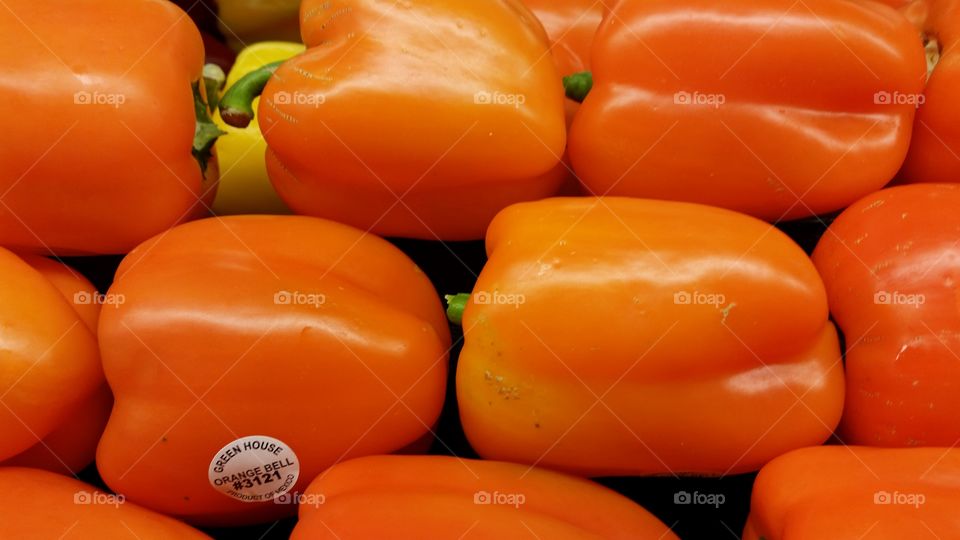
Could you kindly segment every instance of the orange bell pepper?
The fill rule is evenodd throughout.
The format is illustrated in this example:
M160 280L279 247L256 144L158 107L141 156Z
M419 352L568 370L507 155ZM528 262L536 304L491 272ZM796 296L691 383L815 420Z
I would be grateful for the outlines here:
M443 456L372 456L352 460L334 466L315 480L301 497L299 519L291 540L343 540L493 538L539 538L555 540L569 540L590 538L644 540L668 540L677 538L666 525L627 498L589 481L552 472L509 463L469 460Z
M37 444L49 444L56 452L64 450L60 444L45 439L71 438L58 432L72 429L69 423L76 419L76 415L85 416L82 411L103 398L99 395L104 383L95 334L88 325L93 321L87 311L75 309L66 296L68 286L52 274L67 272L65 268L39 270L5 249L0 249L0 303L4 308L0 317L4 349L0 364L0 462L26 452L38 455ZM90 446L76 438L68 447L61 458L66 469L76 470L89 462ZM59 264L33 257L30 262L39 268ZM93 290L83 278L73 277L74 283L83 282L76 290Z
M249 103L254 92L264 91L258 110L260 126L268 143L267 164L271 181L284 201L297 213L329 218L384 235L449 240L480 239L495 213L513 202L543 198L557 192L567 171L557 166L565 148L564 93L558 72L550 59L547 35L519 0L453 0L439 4L422 0L409 0L399 10L393 0L305 0L301 7L301 32L309 50L278 67L272 66L242 82L221 100L221 117L232 125L243 125L253 117Z
M920 107L916 118L910 150L900 175L906 182L960 182L960 107L957 103L957 90L960 86L960 0L918 0L904 7L905 14L919 25L928 42L930 76L924 92L924 101Z
M173 519L126 502L123 497L99 491L94 487L73 479L40 470L4 467L0 469L0 537L13 539L46 538L93 538L105 540L117 540L134 538L140 540L193 540L210 539L206 535Z
M5 74L0 83L0 115L6 123L0 137L0 245L18 250L62 254L124 253L146 239L203 209L200 201L216 177L215 161L207 168L208 183L197 161L207 164L212 143L218 133L204 107L205 84L201 84L204 56L201 36L188 17L172 3L147 0L77 0L57 4L54 17L50 3L31 0L6 0L0 12L0 47Z
M112 406L112 395L102 375L96 378L100 386L91 395L63 414L57 427L47 433L40 442L36 440L38 433L34 433L33 446L3 461L0 465L40 468L66 474L75 474L93 462L97 445ZM46 258L25 254L22 259L51 283L71 305L82 323L91 334L95 335L101 303L97 291L89 281L65 265ZM59 393L59 389L51 387L52 395Z
M553 199L511 206L496 217L487 234L488 261L463 311L464 345L457 368L457 394L462 424L470 443L483 457L545 466L591 476L690 473L709 475L753 471L784 451L825 441L839 420L843 401L843 376L836 330L829 321L824 287L807 255L783 234L766 223L722 209L683 203L614 198L602 199ZM462 298L452 297L451 310L454 320Z
M960 521L957 517L957 509L960 504L960 450L952 448L881 449L863 447L824 446L798 450L777 458L761 470L754 484L749 517L742 540L830 539L835 540L901 540L909 538L960 538Z
M913 27L892 8L869 2L810 0L799 4L790 0L757 0L718 3L712 0L621 0L599 29L593 46L593 87L578 113L570 132L569 150L575 170L591 193L698 202L737 210L768 220L793 219L838 210L889 182L903 163L925 75L923 49Z
M427 277L401 252L384 240L349 227L315 218L288 216L238 216L184 224L137 247L121 264L109 293L124 296L125 303L102 313L99 327L104 369L117 401L98 449L97 465L107 485L143 505L199 524L234 525L264 521L293 513L295 506L270 502L289 490L297 490L339 459L398 450L427 433L439 414L444 399L449 331L438 297ZM254 487L233 484L257 456L296 465ZM234 446L257 450L237 440L255 435L286 449L272 458L253 452L231 461ZM299 481L291 476L299 467Z
M864 198L842 213L819 243L812 257L825 282L833 316L846 337L847 405L841 425L841 437L849 443L882 446L951 446L960 441L960 405L958 359L960 352L960 315L957 308L957 283L960 279L960 261L957 257L957 232L960 228L960 186L927 184L890 188Z

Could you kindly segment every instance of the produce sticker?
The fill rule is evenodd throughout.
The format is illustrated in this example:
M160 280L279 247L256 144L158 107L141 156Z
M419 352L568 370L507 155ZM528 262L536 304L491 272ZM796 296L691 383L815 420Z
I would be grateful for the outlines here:
M248 436L236 440L224 446L213 458L210 464L208 476L211 485L218 491L232 498L246 502L260 502L269 501L286 493L294 487L299 476L300 468L299 460L291 448L278 439L267 436Z

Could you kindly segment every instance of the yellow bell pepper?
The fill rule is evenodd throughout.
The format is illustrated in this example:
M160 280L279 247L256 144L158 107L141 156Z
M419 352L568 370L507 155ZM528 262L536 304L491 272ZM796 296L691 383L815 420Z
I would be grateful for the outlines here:
M217 156L221 173L216 198L213 204L214 213L221 215L248 214L291 214L290 210L277 194L270 182L266 171L265 158L266 144L255 119L247 128L232 127L224 123L218 112L214 117L214 121L226 134L220 137L217 144ZM285 60L304 51L304 45L290 42L263 42L254 44L240 52L227 78L227 87L231 86L245 75L269 63Z
M299 10L300 0L218 0L217 4L220 30L233 50L243 49L246 45L269 40L300 41L299 24Z

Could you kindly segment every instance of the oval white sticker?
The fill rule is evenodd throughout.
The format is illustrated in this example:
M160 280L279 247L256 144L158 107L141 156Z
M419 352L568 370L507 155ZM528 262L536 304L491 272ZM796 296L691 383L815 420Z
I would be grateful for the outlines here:
M216 490L235 499L247 502L260 502L269 501L290 491L294 486L299 476L300 466L297 456L289 447L280 440L267 436L248 436L236 440L224 446L214 457L209 466L208 477L211 484Z

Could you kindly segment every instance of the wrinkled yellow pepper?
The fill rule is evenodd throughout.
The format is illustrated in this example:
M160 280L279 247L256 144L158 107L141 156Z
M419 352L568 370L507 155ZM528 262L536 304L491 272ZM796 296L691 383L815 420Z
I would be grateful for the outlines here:
M221 173L216 198L213 205L214 214L222 215L245 214L287 214L291 212L274 190L267 175L265 163L266 144L255 119L247 128L238 128L226 125L217 112L213 119L225 134L217 141L217 156ZM245 75L269 63L288 59L304 51L305 47L301 44L289 42L263 42L254 44L240 52L227 78L228 88ZM254 109L258 106L255 100Z
M250 44L268 40L299 41L299 10L300 0L218 0L217 4L220 30L233 50L239 50Z

